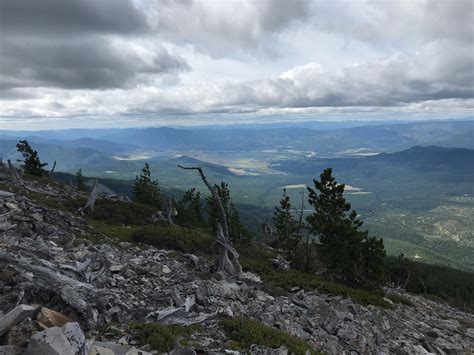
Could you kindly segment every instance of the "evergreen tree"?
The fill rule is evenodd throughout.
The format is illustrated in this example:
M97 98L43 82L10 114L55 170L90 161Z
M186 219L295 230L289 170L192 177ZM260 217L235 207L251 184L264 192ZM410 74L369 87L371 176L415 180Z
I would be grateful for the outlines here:
M159 189L158 182L155 180L151 180L151 174L149 164L145 162L145 165L141 172L140 176L136 176L133 188L133 200L136 202L151 205L159 208L161 204L161 195Z
M246 228L242 225L239 214L231 200L228 184L222 181L220 185L216 184L214 186L222 202L228 221L229 230L231 241L236 242L248 242L252 237ZM220 222L220 214L218 208L215 204L213 198L209 196L206 199L206 208L209 224L212 228L214 233L217 233L216 227L218 222Z
M177 217L176 219L178 224L186 226L203 227L207 225L206 221L203 217L201 194L195 187L191 189L187 190L181 199L177 204Z
M78 190L82 191L86 191L87 189L82 172L82 171L81 167L76 173L75 175L76 177L76 185Z
M17 150L21 153L24 159L23 161L19 160L18 161L23 163L23 168L25 173L28 174L38 176L43 176L46 171L42 168L49 164L45 163L41 163L37 151L32 149L27 140L20 140L16 146Z
M313 234L319 237L319 255L330 273L339 280L349 285L357 286L370 284L376 284L382 280L383 260L385 253L382 240L374 237L368 237L368 232L359 230L362 224L355 210L351 210L351 205L343 198L345 184L338 184L332 174L332 169L326 169L320 176L320 181L314 180L315 189L308 187L309 195L309 203L314 207L315 211L312 215L308 216L307 220L311 227Z
M283 190L283 195L280 201L280 206L275 208L273 220L275 227L275 237L274 246L284 250L288 260L295 262L297 258L298 250L298 245L301 239L300 230L300 225L293 215L290 201L290 197L286 193L286 189Z

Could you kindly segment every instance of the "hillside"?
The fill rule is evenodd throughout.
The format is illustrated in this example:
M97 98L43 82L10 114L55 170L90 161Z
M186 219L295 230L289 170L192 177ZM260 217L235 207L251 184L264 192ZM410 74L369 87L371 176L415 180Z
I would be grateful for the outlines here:
M84 218L77 214L77 207L84 203L86 196L72 188L53 181L26 180L27 184L41 191L48 191L48 196L23 191L18 184L5 180L0 182L2 244L0 248L0 259L3 294L0 305L0 311L7 315L1 323L2 341L20 354L26 346L29 352L71 348L98 350L130 351L134 345L142 354L184 351L206 353L244 351L256 354L278 348L280 352L338 354L349 351L400 352L412 353L425 351L462 352L473 347L474 325L469 314L441 303L397 289L386 288L382 293L353 289L325 280L316 275L302 273L295 270L279 271L273 268L270 260L277 252L263 245L237 245L244 271L238 279L228 279L213 271L213 237L205 231L151 222L147 218L155 210L146 206L104 199L99 200L93 213ZM30 320L28 316L39 321L42 328ZM143 234L143 223L147 223L147 234Z

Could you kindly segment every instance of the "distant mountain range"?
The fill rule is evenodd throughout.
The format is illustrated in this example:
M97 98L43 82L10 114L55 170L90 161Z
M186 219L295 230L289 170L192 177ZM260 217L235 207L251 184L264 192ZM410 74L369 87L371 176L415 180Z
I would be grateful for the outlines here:
M452 174L453 180L462 176L470 178L474 181L474 150L465 148L452 148L436 146L426 146L428 147L415 146L403 151L392 153L383 153L371 156L357 157L333 158L307 158L295 159L284 161L279 160L274 162L272 167L283 172L300 175L313 175L321 171L327 167L331 167L338 172L344 174L352 174L352 176L378 175L380 177L386 175L393 178L393 171L398 168L407 171L422 173L438 172L444 175Z
M123 154L141 150L160 152L169 151L250 152L270 150L282 151L289 150L309 151L322 156L333 156L356 155L362 152L366 153L391 152L400 151L415 146L435 145L449 147L474 148L474 120L459 121L421 122L414 123L375 125L320 130L298 127L267 128L262 126L256 126L252 128L221 127L217 128L192 128L180 129L164 127L156 128L139 128L104 130L77 130L49 131L31 132L12 132L0 131L0 138L7 139L25 137L34 142L70 147L84 147L108 153Z

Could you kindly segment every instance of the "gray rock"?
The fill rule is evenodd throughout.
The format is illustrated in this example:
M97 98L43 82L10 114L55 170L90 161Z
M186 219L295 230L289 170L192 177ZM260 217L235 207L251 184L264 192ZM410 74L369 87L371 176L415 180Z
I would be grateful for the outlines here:
M286 347L282 346L274 349L259 345L253 344L250 349L250 354L253 355L286 355L288 354L288 350Z
M2 336L10 329L17 324L21 322L27 318L33 318L36 314L40 308L27 305L23 304L18 306L9 312L0 319L0 336Z
M70 322L65 324L62 328L64 334L73 349L75 354L84 354L86 351L86 340L84 335L78 323L76 322Z
M37 333L32 336L28 344L25 355L84 355L87 353L86 344L86 339L79 326L76 322L70 322L61 327L52 327Z
M4 345L6 346L0 346L0 355L19 355L23 354L24 350L25 349L17 346L8 345Z
M150 355L152 354L143 350L139 350L131 345L124 345L111 342L101 342L97 341L92 344L91 350L89 354L98 355Z
M169 351L169 355L196 355L196 354L195 350L189 347L185 347L180 345L178 341L170 353Z

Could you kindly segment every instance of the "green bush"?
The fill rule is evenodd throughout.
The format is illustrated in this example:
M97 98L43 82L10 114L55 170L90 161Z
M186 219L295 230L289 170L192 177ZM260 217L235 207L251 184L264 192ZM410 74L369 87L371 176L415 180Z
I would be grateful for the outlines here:
M184 345L186 344L192 334L200 331L201 329L200 325L181 326L179 325L164 325L157 323L152 323L134 322L129 324L129 328L131 332L137 334L141 345L149 344L153 350L157 350L162 353L169 352L173 349L174 345L178 341Z
M284 345L289 351L289 353L298 354L304 354L308 351L312 354L318 354L308 343L280 330L275 329L255 320L244 317L235 317L221 320L219 323L228 338L235 342L242 351L249 351L252 344L262 345L271 348L278 348Z
M391 305L383 299L384 295L380 289L375 291L363 289L353 288L331 281L312 273L290 268L288 271L277 271L273 268L270 259L277 257L277 252L263 245L254 243L235 246L240 254L240 261L244 270L257 273L263 280L266 291L275 296L281 295L285 289L287 291L294 287L300 287L307 291L316 289L331 294L346 297L350 297L353 301L363 305L373 305L385 308L391 308Z
M212 256L215 255L215 238L203 231L196 229L191 229L174 225L160 224L155 224L142 227L133 232L133 240L139 242L152 245L158 248L170 250L174 250L187 253L195 253L208 256Z
M153 214L157 212L157 208L152 206L142 204L108 200L104 199L99 199L96 203L93 211L89 216L90 218L102 221L108 224L123 225L140 225L149 224Z
M403 304L410 307L415 307L415 305L407 298L399 294L395 293L388 293L384 296L389 299L393 302L396 303Z

